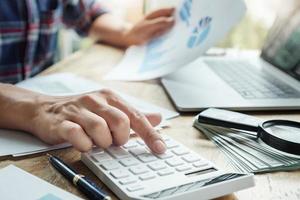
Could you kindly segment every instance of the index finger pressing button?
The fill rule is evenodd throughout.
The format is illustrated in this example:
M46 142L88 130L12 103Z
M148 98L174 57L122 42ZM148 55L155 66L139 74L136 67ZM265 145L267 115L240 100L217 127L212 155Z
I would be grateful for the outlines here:
M145 115L141 113L137 110L131 106L129 105L123 100L119 97L115 97L113 98L109 98L108 101L110 105L114 106L124 112L129 117L130 123L131 128L143 138L143 139L150 148L152 150L156 153L163 153L166 149L166 147L162 139L159 135L154 129L151 124L148 120Z

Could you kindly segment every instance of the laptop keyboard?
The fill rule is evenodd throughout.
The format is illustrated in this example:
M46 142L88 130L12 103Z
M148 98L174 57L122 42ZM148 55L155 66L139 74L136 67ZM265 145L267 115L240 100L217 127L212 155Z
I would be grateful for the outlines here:
M250 64L250 63L238 61L218 61L206 60L205 63L221 78L240 94L243 98L248 99L257 99L292 98L300 98L300 93L298 91L272 75L265 71L261 71Z

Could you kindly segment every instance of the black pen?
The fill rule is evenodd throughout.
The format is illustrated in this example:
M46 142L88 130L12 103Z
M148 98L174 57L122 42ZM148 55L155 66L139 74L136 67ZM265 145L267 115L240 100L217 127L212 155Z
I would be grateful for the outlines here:
M71 182L82 192L91 200L111 200L110 196L107 195L103 192L101 190L95 183L88 179L83 175L76 173L77 172L62 161L62 160L56 157L49 154L47 154L49 157L49 161L53 166L55 168L65 177Z

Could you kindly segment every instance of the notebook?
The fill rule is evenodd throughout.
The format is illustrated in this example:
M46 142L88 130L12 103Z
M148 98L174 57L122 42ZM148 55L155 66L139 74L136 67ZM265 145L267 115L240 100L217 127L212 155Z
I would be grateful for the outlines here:
M53 185L25 171L13 165L10 165L0 170L0 189L1 199L6 200L64 200L82 200L82 199Z

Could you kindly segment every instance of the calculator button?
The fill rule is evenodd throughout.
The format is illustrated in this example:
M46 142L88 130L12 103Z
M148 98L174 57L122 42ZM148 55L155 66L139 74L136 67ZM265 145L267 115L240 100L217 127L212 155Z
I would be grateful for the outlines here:
M184 156L183 155L182 159L189 163L192 163L200 160L199 156L198 156L194 154L189 154Z
M119 181L120 184L125 185L135 183L137 182L137 179L135 177L131 176L130 177L124 178Z
M149 151L144 147L136 147L138 148L133 148L129 150L129 152L136 156L147 153L149 153Z
M167 159L173 157L173 154L168 151L165 152L165 153L157 155L157 157L161 158L162 159Z
M148 168L149 166L152 170L157 171L163 169L164 169L168 166L166 164L161 161L155 161L157 162L153 162L149 164L148 163Z
M100 163L107 160L112 160L112 157L108 154L105 152L101 152L99 153L93 154L92 157L95 162L99 162Z
M198 161L198 162L193 163L193 166L198 168L199 167L203 167L209 165L207 162L202 161Z
M122 146L127 149L128 149L136 147L138 147L138 143L137 145L136 141L130 140L124 145Z
M141 139L137 139L137 141L140 145L145 146L146 145L144 141Z
M152 173L146 173L141 175L140 174L139 178L144 181L147 180L149 180L155 178L155 175Z
M118 159L126 157L130 157L131 156L126 150L121 147L116 147L114 146L107 149L107 151L114 157Z
M101 168L102 167L106 170L110 170L117 169L121 166L117 161L113 160L108 160L104 162L101 164Z
M96 147L94 148L88 153L93 154L104 152L105 151L101 148Z
M124 169L116 169L118 170L114 170L109 173L113 176L113 177L117 179L122 178L128 177L130 175L128 171Z
M144 189L143 188L143 186L136 184L134 185L128 186L127 189L129 192L134 192L140 190Z
M180 148L176 148L171 151L174 153L174 154L179 156L184 155L189 153L189 150L185 149L187 148L178 147Z
M119 161L120 163L126 167L127 167L139 164L139 163L136 159L132 157L127 157L129 158L124 158Z
M176 157L175 158L171 158L165 161L166 163L172 167L178 166L184 164L184 162L180 159Z
M177 167L176 166L176 170L179 172L181 172L185 171L190 170L192 167L188 165L182 165Z
M134 174L137 175L145 173L149 171L145 166L141 165L133 167L132 166L129 170Z
M146 162L151 162L157 160L157 159L154 155L150 153L145 153L147 154L142 154L137 156L139 160L141 160L143 162L148 163Z
M169 149L174 148L179 146L180 145L176 142L172 140L166 140L165 143L167 148Z
M172 169L168 168L161 170L158 172L158 175L163 176L169 175L174 173L174 171Z

